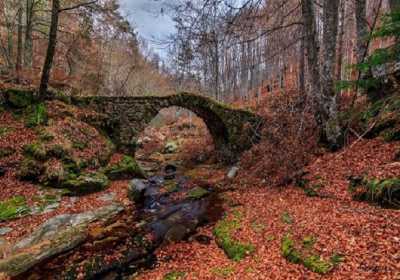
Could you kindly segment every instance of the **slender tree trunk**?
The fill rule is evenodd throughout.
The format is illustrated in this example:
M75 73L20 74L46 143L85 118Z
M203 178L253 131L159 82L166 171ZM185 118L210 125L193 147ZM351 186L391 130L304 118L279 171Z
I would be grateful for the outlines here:
M345 23L346 4L346 0L341 0L340 16L339 25L340 28L338 38L338 45L337 58L338 64L337 62L336 76L336 80L342 80L342 76L343 56L343 51L344 43L343 39L345 31L344 25Z
M21 3L18 9L17 20L18 27L17 25L17 48L16 67L16 82L19 83L21 78L20 75L21 75L22 59L23 44L22 40L23 26L22 22L23 14L23 6Z
M319 66L318 62L319 50L319 44L317 36L317 32L313 6L313 0L301 0L302 12L303 21L304 29L305 48L307 52L308 74L310 81L311 86L310 95L310 100L312 100L316 113L316 119L319 125L321 125L321 119L318 112L317 104L317 100L321 90L320 79Z
M400 9L400 1L398 0L389 0L389 3L391 11L394 11Z
M303 26L301 29L302 37L300 42L299 57L299 86L300 92L304 94L306 92L305 79L305 58L306 60L305 53L305 37L304 39L305 33Z
M368 28L368 23L366 19L366 0L356 0L355 14L356 22L356 33L357 31L356 40L356 55L357 63L361 63L365 57L367 52L368 42L367 44Z
M33 45L32 31L33 27L34 3L34 0L26 0L26 28L25 32L24 51L24 66L28 68L32 68Z
M333 147L336 147L340 145L339 140L340 140L341 132L337 119L338 110L337 105L337 96L335 90L334 80L335 74L336 54L338 23L339 1L325 0L324 5L323 20L324 24L323 41L324 48L322 73L321 77L322 91L322 95L320 107L321 108L325 134L327 142Z
M59 16L60 6L60 0L53 0L52 5L52 11L51 24L50 28L48 46L45 60L42 72L42 75L39 90L39 97L42 98L44 97L47 91L49 79L55 53L57 41L57 33Z

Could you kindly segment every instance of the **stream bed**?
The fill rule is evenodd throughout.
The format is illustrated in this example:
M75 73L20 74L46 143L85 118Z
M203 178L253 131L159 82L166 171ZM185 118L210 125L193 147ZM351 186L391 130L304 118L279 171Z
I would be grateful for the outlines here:
M151 269L158 263L154 253L156 249L171 243L184 242L191 236L196 235L196 229L204 225L215 222L220 218L223 212L222 204L214 187L205 183L199 185L199 180L194 181L188 177L181 175L174 165L167 165L164 170L144 180L140 179L134 179L129 182L128 191L128 198L135 203L130 206L115 205L109 215L102 215L98 218L88 219L88 212L69 217L69 227L55 227L58 221L47 221L41 232L33 233L39 236L45 236L50 228L54 234L62 235L66 246L38 262L25 272L17 275L14 279L128 279L134 274L144 269ZM210 242L213 236L195 236L192 242ZM75 244L68 244L69 240L75 240ZM63 217L63 222L67 221L67 217ZM80 239L75 238L81 235ZM29 249L24 248L25 252Z

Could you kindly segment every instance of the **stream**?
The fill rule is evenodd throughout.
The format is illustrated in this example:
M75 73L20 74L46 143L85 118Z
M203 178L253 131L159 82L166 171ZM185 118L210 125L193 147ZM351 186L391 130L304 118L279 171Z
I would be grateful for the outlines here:
M189 177L183 175L175 165L167 165L160 171L156 172L146 179L134 179L130 181L128 189L129 199L135 202L133 208L127 207L114 216L102 219L97 226L88 225L88 233L84 241L77 247L40 263L25 273L18 276L17 279L105 279L109 280L118 279L129 279L134 275L146 269L153 269L157 262L154 250L172 243L185 242L190 238L191 242L199 242L207 245L213 237L196 235L196 229L207 224L216 222L223 213L222 203L214 187L206 183L199 185L200 180L196 179L196 183ZM77 220L82 219L74 215L72 224L79 224ZM83 217L87 217L87 213L82 213Z

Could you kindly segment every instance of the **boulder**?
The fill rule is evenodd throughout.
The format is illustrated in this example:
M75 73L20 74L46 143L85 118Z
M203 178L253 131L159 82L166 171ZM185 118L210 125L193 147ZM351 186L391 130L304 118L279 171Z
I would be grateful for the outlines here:
M110 165L105 169L105 173L109 179L114 180L128 179L136 177L141 178L146 178L146 175L134 158L133 158L129 156L124 156L122 160L121 160L115 164Z
M237 167L232 167L229 171L227 175L228 179L232 179L235 178L239 170L239 168Z
M95 210L77 214L66 214L53 217L43 224L31 234L20 241L10 249L11 254L7 258L0 260L0 273L4 273L8 276L14 277L22 273L27 271L34 266L54 256L72 249L84 242L88 235L88 226L91 222L98 221L106 222L121 212L124 208L118 204L112 204Z
M128 198L132 201L136 203L143 201L145 192L147 187L146 181L139 179L134 179L129 183L128 190Z
M89 173L80 175L76 178L67 180L63 182L62 187L68 189L71 194L77 195L86 194L90 193L104 190L109 184L108 177L98 171L97 173Z

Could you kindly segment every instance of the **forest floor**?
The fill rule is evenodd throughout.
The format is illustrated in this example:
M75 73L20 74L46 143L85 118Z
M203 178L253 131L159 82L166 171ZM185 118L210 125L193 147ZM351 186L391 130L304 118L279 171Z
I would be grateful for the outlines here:
M157 262L154 269L142 271L131 278L137 280L214 279L400 279L400 211L382 208L365 202L354 201L348 190L350 176L367 174L375 178L400 177L400 164L398 157L400 141L388 143L379 138L359 141L341 151L325 154L314 158L306 168L305 178L316 191L312 196L303 189L294 185L275 187L267 185L264 180L250 176L248 170L240 169L235 179L227 179L228 167L215 163L213 156L212 142L205 127L196 120L186 121L152 127L143 135L143 149L138 152L139 158L150 159L162 168L168 162L183 166L188 176L214 186L222 198L225 217L220 221L206 225L187 241L164 246L156 250ZM24 196L28 206L33 207L37 202L34 198L43 195L36 185L16 179L17 163L21 158L24 145L35 141L37 132L18 121L8 112L0 114L0 122L7 125L0 134L0 150L11 148L14 152L0 159L0 166L6 166L7 171L0 181L0 200L3 201L14 196ZM40 224L54 216L67 213L77 213L97 208L111 202L106 197L111 193L115 196L111 199L129 206L126 188L128 181L113 181L109 189L77 198L62 197L56 210L36 215L27 215L16 220L1 222L0 228L11 228L10 232L3 234L1 239L6 242L13 242L30 233ZM239 261L230 260L216 242L216 227L234 222L231 239L249 245L244 258ZM329 264L327 273L323 275L313 272L304 265L291 263L283 256L282 245L289 238L298 251L313 255L320 265ZM177 151L167 156L162 152L168 142L177 146ZM90 154L96 147L89 146L83 150Z
M215 171L202 169L198 175L204 179L210 178L216 184L215 177L220 177L219 187L226 190L223 194L226 219L238 219L241 225L235 232L235 239L254 245L255 250L244 259L238 262L229 260L213 238L213 232L216 226L212 224L200 229L199 234L210 237L212 241L206 245L200 244L195 238L187 242L169 245L158 250L157 255L159 262L155 269L142 273L133 279L192 279L358 279L400 279L400 211L385 209L363 202L353 201L348 191L348 176L367 173L378 178L400 177L400 162L394 162L394 156L400 147L400 142L386 143L379 139L361 141L342 151L317 157L306 169L309 173L307 177L314 186L318 186L318 196L309 198L302 188L291 185L278 188L268 186L259 179L248 177L245 170L240 170L237 179L228 182L224 176L215 176ZM332 256L340 256L338 263L332 270L323 276L308 270L305 266L288 262L282 255L282 241L288 233L296 244L311 243L313 254L320 256L322 260L328 261Z

